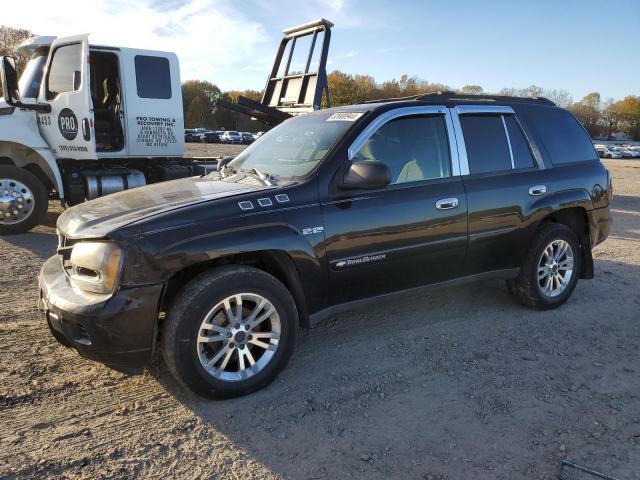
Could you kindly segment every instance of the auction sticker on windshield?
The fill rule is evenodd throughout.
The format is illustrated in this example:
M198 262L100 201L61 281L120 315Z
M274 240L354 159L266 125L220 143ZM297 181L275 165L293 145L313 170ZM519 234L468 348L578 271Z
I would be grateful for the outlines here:
M333 114L329 117L328 117L326 121L354 121L361 117L365 112L339 112Z

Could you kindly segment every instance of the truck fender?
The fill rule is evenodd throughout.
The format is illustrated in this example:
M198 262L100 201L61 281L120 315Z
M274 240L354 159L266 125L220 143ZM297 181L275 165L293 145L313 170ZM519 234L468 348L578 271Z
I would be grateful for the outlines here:
M530 211L534 213L537 224L550 214L565 209L579 207L588 212L594 209L593 201L588 191L584 189L571 189L545 195L537 199L531 205Z
M64 189L62 180L58 166L55 157L48 147L40 147L32 148L20 143L5 141L0 141L0 158L8 158L15 167L25 168L28 165L34 164L38 166L47 177L51 184L55 186L60 198L64 199Z
M208 263L222 258L268 251L285 254L293 261L310 311L323 302L326 297L326 273L321 266L321 261L309 240L312 236L305 236L292 226L284 224L265 224L212 232L191 238L181 238L160 251L153 251L153 238L143 239L143 244L147 243L140 252L132 252L130 256L141 260L132 262L124 274L125 282L129 284L141 284L160 279L165 282L175 274L195 265ZM323 233L313 235L318 243L324 240ZM142 250L153 253L142 259Z
M553 214L571 208L579 208L583 209L585 213L594 210L594 204L590 193L585 189L571 189L547 195L539 199L533 204L532 209L537 215L534 232L543 220ZM581 274L581 278L593 278L594 272L591 237L588 231L583 232L577 232L582 248L582 262L583 266ZM587 229L591 228L588 217L585 220L585 225Z

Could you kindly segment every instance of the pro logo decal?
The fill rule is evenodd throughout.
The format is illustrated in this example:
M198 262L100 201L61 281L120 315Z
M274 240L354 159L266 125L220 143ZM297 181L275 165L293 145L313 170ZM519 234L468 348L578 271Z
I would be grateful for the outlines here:
M72 110L65 108L59 114L58 119L58 123L59 129L61 133L64 138L71 141L75 139L78 133L78 122L76 117Z

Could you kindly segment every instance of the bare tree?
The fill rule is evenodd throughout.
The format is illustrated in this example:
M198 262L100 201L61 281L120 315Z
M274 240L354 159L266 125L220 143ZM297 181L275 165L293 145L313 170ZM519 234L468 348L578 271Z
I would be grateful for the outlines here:
M483 88L479 85L475 85L471 84L470 85L466 85L464 86L460 89L460 93L468 95L482 95L484 92Z
M10 55L15 57L16 59L18 73L20 74L24 68L28 59L19 54L16 50L18 46L26 40L32 37L33 33L28 30L24 29L15 28L3 25L0 25L0 56L5 56Z
M543 96L554 102L554 103L560 107L565 108L573 103L573 99L569 92L565 90L561 89L545 89L543 92Z

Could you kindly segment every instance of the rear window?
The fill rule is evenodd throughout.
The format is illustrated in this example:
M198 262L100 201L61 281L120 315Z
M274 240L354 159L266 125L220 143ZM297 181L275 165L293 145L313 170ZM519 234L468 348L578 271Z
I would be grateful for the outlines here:
M471 174L511 170L511 157L501 115L460 115L460 122L462 127L469 165L469 170Z
M134 60L135 66L137 93L140 98L161 99L171 99L171 87L170 68L168 58L161 57L137 55Z
M598 161L597 154L589 136L577 120L568 111L554 107L537 107L524 110L522 114L541 137L543 143L554 165L577 162L592 161Z

